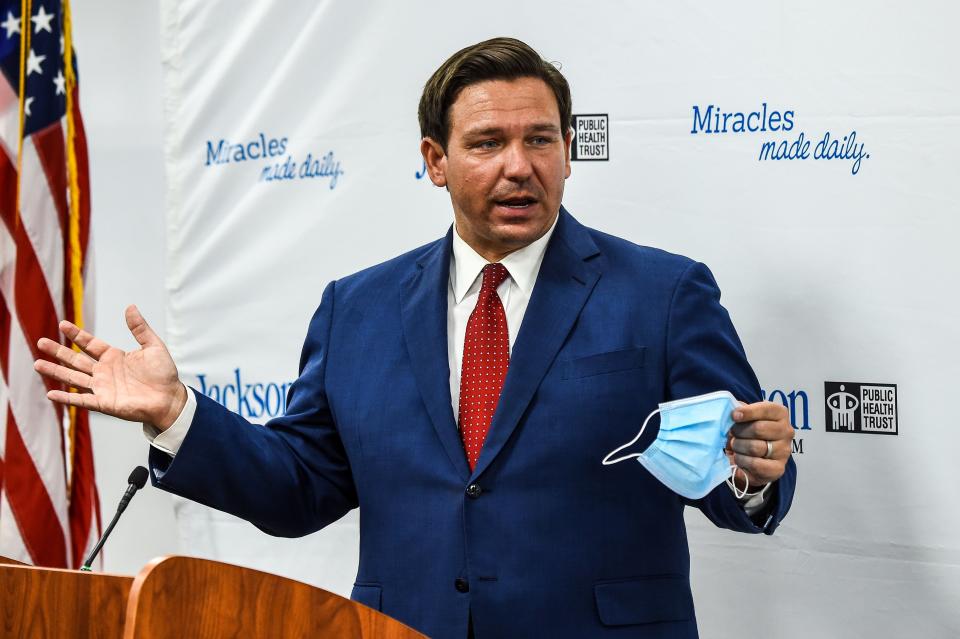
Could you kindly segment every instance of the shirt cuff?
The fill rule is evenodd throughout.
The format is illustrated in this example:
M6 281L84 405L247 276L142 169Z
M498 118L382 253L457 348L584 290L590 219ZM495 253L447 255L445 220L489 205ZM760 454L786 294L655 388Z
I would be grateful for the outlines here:
M157 427L151 424L142 423L143 432L151 445L171 456L175 456L187 434L197 409L197 401L193 389L187 386L187 400L181 412L172 425L164 431L160 431Z
M749 517L752 517L759 512L763 510L768 503L770 499L768 491L772 483L768 483L759 491L752 493L747 493L737 499ZM734 490L732 486L731 487L736 497L738 491Z

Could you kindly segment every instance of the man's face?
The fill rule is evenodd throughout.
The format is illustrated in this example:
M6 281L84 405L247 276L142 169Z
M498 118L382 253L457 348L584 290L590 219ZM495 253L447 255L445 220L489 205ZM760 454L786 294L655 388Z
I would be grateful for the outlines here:
M541 237L551 227L560 207L565 180L570 174L569 146L571 134L566 127L561 131L559 110L554 94L545 82L536 78L522 78L515 80L490 80L470 85L461 91L449 111L450 129L446 152L432 139L424 138L421 147L433 184L449 188L458 233L476 252L494 262Z

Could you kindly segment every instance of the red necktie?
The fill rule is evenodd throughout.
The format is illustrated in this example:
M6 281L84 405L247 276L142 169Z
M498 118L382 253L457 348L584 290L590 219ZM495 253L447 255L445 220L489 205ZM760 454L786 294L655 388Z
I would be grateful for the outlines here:
M475 468L498 402L509 364L509 339L505 311L496 290L509 274L503 264L495 263L484 266L482 283L476 306L468 321L464 345L460 385L459 410L459 421L461 436L471 471Z

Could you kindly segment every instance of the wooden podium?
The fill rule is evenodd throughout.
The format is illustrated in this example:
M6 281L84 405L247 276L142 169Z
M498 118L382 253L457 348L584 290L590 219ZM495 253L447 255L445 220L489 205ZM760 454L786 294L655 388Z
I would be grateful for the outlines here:
M269 638L344 637L400 639L424 638L421 634L375 610L323 590L279 576L218 562L172 555L151 561L134 577L33 567L0 557L0 639L78 638L129 639L259 637Z

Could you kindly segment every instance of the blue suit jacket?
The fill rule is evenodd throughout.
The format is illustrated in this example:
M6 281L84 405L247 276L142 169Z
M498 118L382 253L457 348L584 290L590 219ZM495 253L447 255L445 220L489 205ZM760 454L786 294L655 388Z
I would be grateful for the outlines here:
M686 501L653 478L638 462L601 466L603 455L634 436L645 416L661 402L725 388L746 402L759 401L759 388L708 268L686 258L647 248L586 228L562 209L515 344L500 402L475 471L469 471L451 406L446 331L451 236L328 285L308 329L298 376L289 394L287 414L257 427L200 395L196 417L175 459L151 448L152 478L159 487L244 518L274 536L301 536L319 529L359 506L361 510L360 563L352 598L388 614L433 637L465 639L470 614L478 637L696 637L683 509L695 505L718 526L744 532L771 534L790 506L797 472L792 461L775 487L772 507L762 527L750 520L724 484L696 502ZM651 442L657 434L651 427L643 439Z

